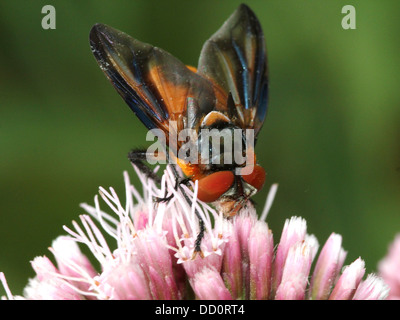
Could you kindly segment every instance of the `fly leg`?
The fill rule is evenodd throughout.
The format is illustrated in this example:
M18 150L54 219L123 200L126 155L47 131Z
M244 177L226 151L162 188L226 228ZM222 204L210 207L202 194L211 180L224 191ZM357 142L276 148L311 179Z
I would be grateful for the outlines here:
M152 179L156 184L161 185L161 178L151 170L151 168L145 163L150 159L154 159L155 155L151 153L147 152L147 150L139 149L133 149L128 154L128 158L131 162L134 165L143 173L147 176L145 177ZM173 195L167 196L167 189L165 186L165 193L163 198L155 197L155 202L167 202L172 199Z
M133 149L135 150L131 150L128 154L128 158L134 166L136 166L140 171L146 175L146 177L152 179L155 183L160 184L161 182L161 178L155 173L153 171L149 166L144 163L147 162L148 157L154 157L154 155L146 151L148 150L138 149Z
M197 209L195 209L195 213L199 221L199 232L196 238L194 252L192 256L192 259L194 259L198 253L203 259L204 256L201 250L201 244L203 237L204 239L205 227L204 222L202 218ZM190 180L191 179L184 179L175 185L177 186L183 195L186 201L190 207L192 206L192 202L184 190L182 186L182 184L186 184L187 185ZM179 175L175 167L176 166L171 166L176 179L179 179Z
M178 176L179 177L175 177L175 184L174 188L177 192L179 185L185 184L184 185L188 186L190 181L191 181L191 178L186 178L182 179ZM168 202L172 199L174 195L172 194L171 193L168 197L167 194L167 190L166 192L165 190L165 194L163 198L156 198L155 202ZM166 190L166 187L165 189Z
M161 178L155 173L153 171L146 163L149 159L156 159L156 154L150 153L146 150L140 149L133 149L128 154L128 158L134 166L136 166L140 171L146 175L146 177L152 179L156 184L161 185ZM181 184L188 186L188 184L191 179L187 178L182 179L178 174L176 170L174 170L175 180L176 180L174 189L178 191L178 186ZM167 188L165 188L165 193L164 197L160 198L156 198L155 202L168 202L173 198L173 194L169 195L167 193ZM163 153L164 160L169 158L165 154L167 153Z
M145 163L149 157L155 157L155 155L150 153L146 150L140 149L135 149L129 152L128 157L132 164L134 165L149 178L153 180L156 184L161 184L161 178L157 174L153 172L149 166ZM195 213L199 221L199 232L196 238L194 252L192 258L194 259L198 253L203 258L203 254L201 250L201 242L204 237L205 229L204 222L202 218L197 209L195 209ZM189 206L192 206L192 202L184 190L182 184L187 185L191 180L190 178L186 178L182 179L178 173L175 166L173 165L171 166L175 179L175 190L180 190ZM163 198L156 198L155 202L168 202L173 198L173 194L171 195L167 195L167 188L165 188L165 194Z

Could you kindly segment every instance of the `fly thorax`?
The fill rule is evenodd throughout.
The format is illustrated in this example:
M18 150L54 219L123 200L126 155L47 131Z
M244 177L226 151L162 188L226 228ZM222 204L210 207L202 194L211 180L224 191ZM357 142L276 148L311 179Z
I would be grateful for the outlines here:
M199 163L208 166L210 170L215 170L239 167L245 165L246 147L246 138L244 134L244 130L226 123L218 124L218 123L200 130L197 143L199 154Z

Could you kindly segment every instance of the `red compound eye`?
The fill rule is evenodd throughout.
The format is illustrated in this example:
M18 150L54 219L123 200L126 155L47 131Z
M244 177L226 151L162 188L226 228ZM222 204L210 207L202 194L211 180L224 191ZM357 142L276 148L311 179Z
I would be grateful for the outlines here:
M230 171L218 171L207 176L199 180L198 181L198 199L205 202L211 202L215 201L223 195L232 185L234 181L234 174Z
M265 170L260 166L259 165L255 165L253 170L251 174L247 175L243 175L241 176L243 180L252 186L259 190L263 187L264 181L265 183L266 174Z

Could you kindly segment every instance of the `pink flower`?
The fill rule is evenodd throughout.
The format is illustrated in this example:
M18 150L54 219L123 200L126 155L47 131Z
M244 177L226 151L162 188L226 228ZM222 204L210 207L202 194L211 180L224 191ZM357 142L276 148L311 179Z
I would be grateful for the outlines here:
M121 201L113 188L99 190L100 197L113 213L106 213L100 206L99 196L95 196L94 207L83 203L82 208L88 213L79 217L80 223L72 222L72 227L63 227L69 235L56 238L50 249L56 260L55 265L46 257L37 257L31 263L37 275L27 283L23 296L14 296L7 284L4 274L0 273L0 280L3 284L8 299L125 299L267 299L292 300L297 299L385 299L389 290L380 277L369 274L364 282L364 263L360 258L342 270L346 254L342 247L342 236L333 233L322 248L313 271L310 267L317 256L318 242L315 236L307 234L306 221L298 216L286 220L280 240L274 244L273 233L264 220L271 206L277 185L272 187L260 220L251 204L229 221L207 204L196 200L197 182L184 190L193 203L190 207L182 193L174 189L175 179L171 171L167 168L160 188L136 169L143 186L143 194L139 193L131 184L127 173L123 173L126 187L125 202ZM205 235L201 245L202 254L194 255L195 241L200 228L196 212L204 219ZM80 250L78 244L86 246L101 267L97 270ZM164 197L165 189L175 196L167 203L154 203L154 197ZM114 244L106 240L104 233L114 239Z
M379 275L383 278L390 288L390 290L388 298L398 300L400 299L400 234L398 234L389 248L388 253L379 263L378 266Z

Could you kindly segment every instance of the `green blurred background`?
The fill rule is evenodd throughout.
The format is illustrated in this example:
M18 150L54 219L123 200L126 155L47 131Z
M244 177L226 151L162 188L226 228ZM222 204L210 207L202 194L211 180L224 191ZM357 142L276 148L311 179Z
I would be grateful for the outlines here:
M269 185L278 181L279 188L276 200L268 218L269 225L278 239L285 219L295 215L304 217L308 223L308 232L316 235L321 245L332 231L343 235L343 247L349 251L346 264L361 256L366 262L368 272L375 271L377 263L386 252L389 243L400 229L400 39L400 2L384 0L343 1L339 0L274 0L236 1L232 0L164 1L48 1L2 0L0 6L0 270L5 273L13 293L20 294L28 279L34 275L29 262L33 257L49 253L47 249L56 236L64 233L61 225L68 225L83 212L79 207L80 202L92 203L99 186L114 186L119 192L123 190L122 170L128 170L135 176L125 155L132 147L145 146L146 131L105 78L92 56L88 42L89 30L94 23L102 22L124 31L136 38L167 50L187 64L196 65L202 44L225 20L241 2L247 3L259 17L266 36L270 69L270 99L269 110L257 147L259 161L268 171L267 187L254 198L262 208ZM352 4L356 8L357 30L345 30L341 28L342 6ZM56 8L56 30L43 30L41 9L48 3Z

